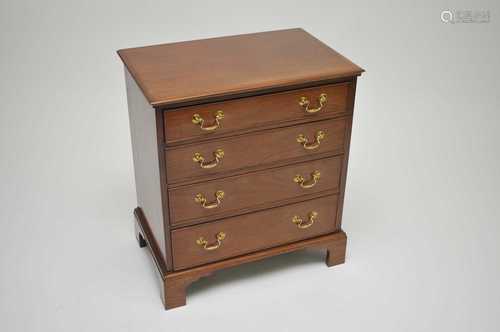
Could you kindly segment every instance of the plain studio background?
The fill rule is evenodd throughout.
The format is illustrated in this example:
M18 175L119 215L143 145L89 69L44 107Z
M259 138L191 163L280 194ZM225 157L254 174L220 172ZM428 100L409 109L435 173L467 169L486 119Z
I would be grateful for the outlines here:
M500 200L499 61L500 6L497 1L428 1L427 5L412 1L249 1L238 3L234 1L0 1L1 62L0 67L0 174L1 230L0 319L3 331L258 331L306 331L311 330L366 331L498 331L500 324ZM220 272L191 286L187 306L166 312L162 309L154 268L146 250L139 248L133 236L132 211L136 203L123 67L115 51L120 48L286 28L302 27L367 70L358 82L343 226L349 236L347 264L327 269L323 262L324 253L309 251L291 254ZM490 10L490 24L446 24L440 20L441 10Z

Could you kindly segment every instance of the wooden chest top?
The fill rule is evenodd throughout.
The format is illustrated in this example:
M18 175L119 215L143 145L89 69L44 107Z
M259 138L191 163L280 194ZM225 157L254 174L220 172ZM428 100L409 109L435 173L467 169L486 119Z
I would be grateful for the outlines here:
M309 85L362 74L362 69L302 29L284 30L174 43L143 47L123 49L117 52L152 106L164 106L236 96L273 88L292 88L305 84Z

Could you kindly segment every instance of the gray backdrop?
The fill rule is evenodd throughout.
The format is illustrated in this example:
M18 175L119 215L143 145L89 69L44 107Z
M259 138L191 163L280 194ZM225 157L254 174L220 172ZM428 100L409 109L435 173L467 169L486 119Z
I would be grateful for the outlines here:
M0 7L0 150L0 224L0 319L3 331L312 331L498 331L500 323L500 237L499 112L499 1L376 1L117 1L1 1ZM347 264L329 269L323 265L323 253L309 251L291 254L217 273L213 278L204 279L189 288L188 306L166 312L162 309L153 265L145 249L139 249L133 236L134 179L123 70L115 51L119 48L301 26L367 70L358 83L343 226L349 236ZM453 24L440 21L442 10L490 10L490 22Z

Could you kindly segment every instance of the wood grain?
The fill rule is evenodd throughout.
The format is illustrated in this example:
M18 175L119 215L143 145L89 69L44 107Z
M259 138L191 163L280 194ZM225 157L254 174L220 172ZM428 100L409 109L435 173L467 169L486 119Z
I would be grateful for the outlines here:
M330 79L360 75L364 70L301 29L285 30L174 43L143 47L123 49L117 52L139 85L150 103L155 106L166 106L180 102L201 100L216 96L226 96L242 92L257 91L272 87L285 87L306 82L309 84Z
M350 147L352 127L352 117L347 119L347 123L345 132L344 145L344 157L341 174L340 181L340 187L339 204L336 221L337 223L337 227L341 228L346 187L347 179L348 166ZM352 80L351 88L349 92L348 101L348 106L352 111L354 107L356 89L357 79L355 76Z
M204 176L222 174L232 171L261 165L270 165L278 161L287 161L292 162L296 159L307 156L311 158L322 153L339 154L343 152L346 124L346 118L330 120L316 122L298 126L294 126L232 137L203 143L186 145L175 148L167 149L166 154L168 179L169 183L196 178L200 179ZM213 160L213 152L221 148L225 153L219 165L210 169L202 169L199 164L193 161L194 154L198 152L208 160ZM298 135L303 134L310 140L314 140L314 135L320 130L325 132L326 136L321 142L320 147L314 150L306 150L301 144L296 141Z
M159 273L161 276L165 276L169 272L165 263L165 260L158 244L156 237L153 233L151 229L150 224L146 218L143 211L140 207L134 208L135 226L135 233L136 237L139 242L139 246L143 247L144 242L141 242L141 239L143 239L149 250Z
M314 121L329 118L348 113L347 100L350 83L343 83L272 94L268 94L252 97L180 108L165 113L166 144L171 145L196 139L200 140L221 137L238 131L256 129L284 123L291 121ZM204 131L197 125L192 122L193 115L198 114L208 123L214 123L214 115L216 111L223 111L224 119L220 120L221 127L212 132ZM300 97L307 97L313 107L317 107L319 95L326 92L328 98L326 104L318 113L312 114L307 113L299 104Z
M132 147L137 200L137 204L142 210L149 223L149 226L154 237L158 244L163 259L169 268L171 268L171 257L169 241L170 236L169 227L169 223L165 228L165 223L162 196L162 179L161 174L166 170L160 167L159 159L164 157L159 155L158 133L156 129L157 119L158 113L154 112L143 96L137 85L126 69L125 71L127 94L132 142Z
M346 234L342 231L338 232L280 246L224 260L185 270L178 271L167 274L165 279L163 296L165 308L170 309L181 306L186 305L186 290L189 285L202 277L206 277L219 270L233 267L239 265L264 259L269 257L296 251L306 248L313 249L327 249L326 263L329 267L340 264L345 263L345 252L347 240Z
M182 269L239 255L280 245L286 243L293 242L336 231L335 222L338 196L334 195L277 208L230 218L195 226L172 230L172 246L174 261L174 270ZM226 237L222 242L221 248L211 251L205 250L195 242L198 238L202 237L211 242L215 242L215 236L220 232L226 233ZM314 210L319 214L313 225L305 229L300 229L291 220L296 214L307 221L308 214Z
M146 244L157 267L157 275L160 280L161 293L160 293L165 309L170 309L181 306L186 305L186 291L188 286L200 278L208 276L219 270L233 267L242 264L260 260L277 255L291 252L307 248L318 248L327 250L326 262L327 266L331 266L344 263L345 259L345 251L347 238L345 233L341 231L279 246L211 263L185 270L181 270L173 272L166 271L166 268L162 262L160 253L141 210L138 208L134 211L136 216L136 235L138 239L142 239L145 241L139 243L141 247Z
M122 50L118 52L126 67L126 79L138 203L135 229L140 248L147 246L156 265L162 286L161 294L166 309L186 304L186 289L193 282L218 270L304 248L326 248L326 263L329 267L345 261L346 234L341 230L357 77L363 70L300 28L270 32L160 45ZM221 127L214 132L203 131L192 122L193 114L198 114L210 124L215 111L224 111ZM216 190L223 190L225 195L220 206L205 210L193 197L200 192L211 201ZM317 108L320 93L327 93L327 104L317 114L307 114L298 101L304 95ZM196 151L210 162L216 149L224 149L224 155L215 168L202 168L192 158ZM307 150L296 140L301 133L312 142L319 130L327 132L318 149ZM315 169L321 172L320 180L311 188L302 188L292 180L298 173L308 180ZM221 231L226 234L219 247L208 250L196 241L202 236L211 245L217 244L216 235ZM311 227L299 227L292 221L294 216L300 216L307 225L312 210L319 213Z
M310 194L323 192L329 190L335 192L339 191L340 174L343 156L335 157L291 165L286 167L275 168L263 171L250 173L192 185L169 190L170 212L170 221L173 226L184 223L195 222L199 223L236 214L244 209L248 211L268 203L285 201L295 197L299 197ZM214 200L214 193L219 190L224 191L225 195L218 207L207 210L194 200L196 194L201 193L209 200ZM320 171L321 175L317 183L311 188L303 188L293 181L296 174L302 175L306 180L310 180L312 171Z

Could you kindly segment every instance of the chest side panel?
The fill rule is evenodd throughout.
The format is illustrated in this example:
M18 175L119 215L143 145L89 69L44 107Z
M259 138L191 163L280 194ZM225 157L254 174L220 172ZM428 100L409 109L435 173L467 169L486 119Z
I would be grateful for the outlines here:
M128 71L125 70L127 93L133 156L135 178L137 197L137 205L141 208L159 248L164 262L167 255L165 241L165 233L161 195L161 187L157 137L156 126L156 112L149 104Z

